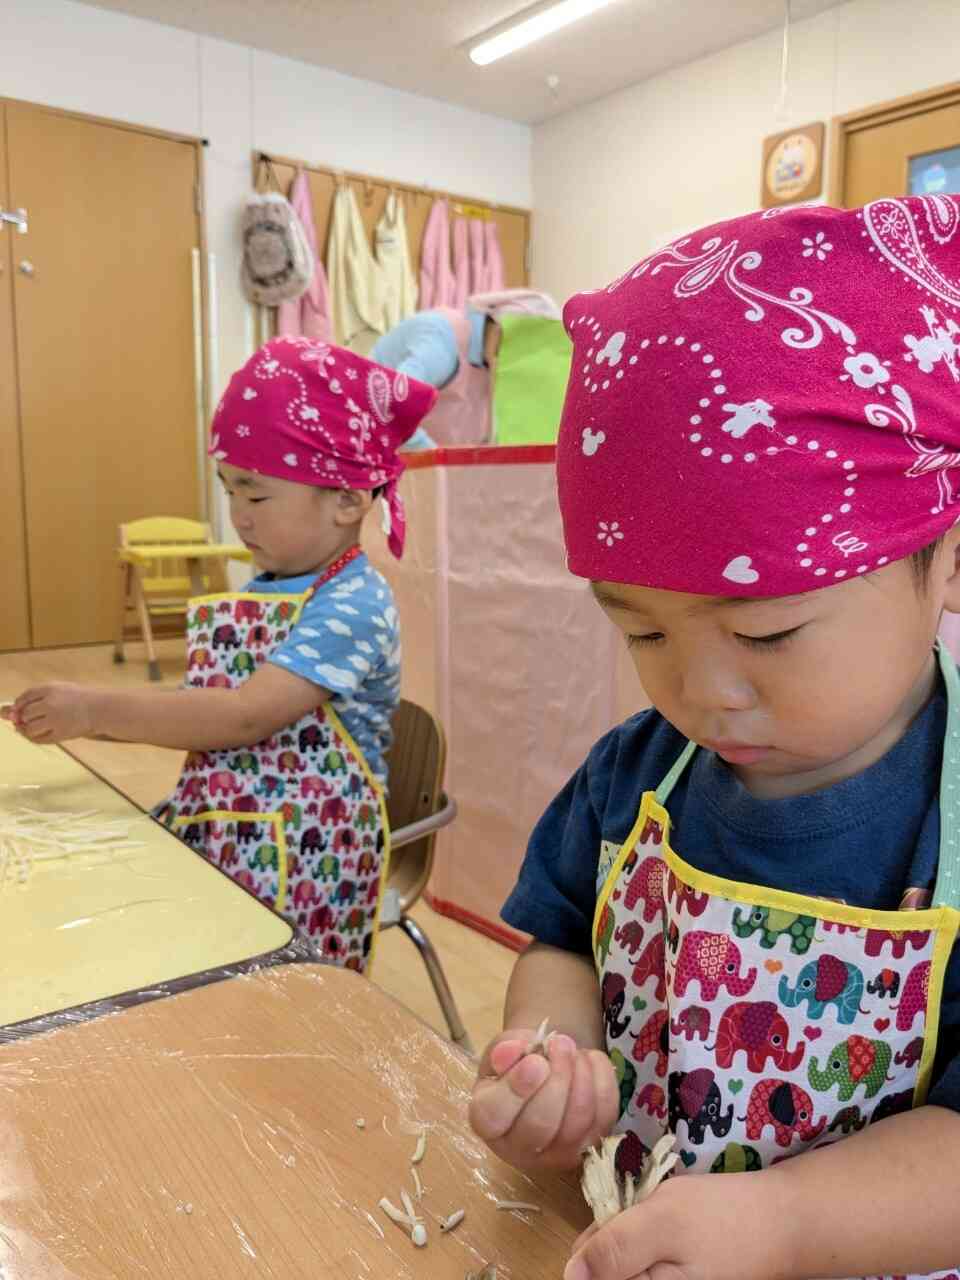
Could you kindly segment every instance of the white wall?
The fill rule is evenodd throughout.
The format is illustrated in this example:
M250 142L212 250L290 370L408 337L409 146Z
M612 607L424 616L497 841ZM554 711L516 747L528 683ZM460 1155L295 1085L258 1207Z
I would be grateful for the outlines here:
M775 32L637 85L537 127L533 142L534 228L534 274L538 285L562 299L583 288L599 287L676 234L756 208L759 202L762 139L770 134L960 79L960 4L955 0L853 0L792 28L788 99L779 117L781 35Z
M204 154L208 246L218 263L219 368L221 385L249 352L251 329L239 282L238 212L250 188L251 152L257 149L519 206L531 205L530 127L348 77L325 69L68 0L4 0L0 8L0 95L210 139Z

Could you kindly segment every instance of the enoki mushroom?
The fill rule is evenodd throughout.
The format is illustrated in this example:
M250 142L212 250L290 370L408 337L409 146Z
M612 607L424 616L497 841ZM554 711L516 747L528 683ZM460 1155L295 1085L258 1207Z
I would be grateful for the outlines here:
M616 1169L616 1153L624 1134L604 1138L599 1146L585 1152L581 1182L584 1197L593 1211L595 1221L599 1226L648 1197L673 1168L679 1158L674 1149L675 1135L667 1133L658 1141L644 1162L639 1179L630 1174L621 1176Z
M25 883L35 863L82 855L113 854L143 847L143 842L129 839L130 823L124 820L103 820L96 810L74 813L45 813L24 807L0 812L0 888L7 883Z
M549 1020L545 1018L540 1025L532 1042L528 1045L524 1056L538 1053L545 1057L547 1056L550 1043L555 1033L548 1030Z

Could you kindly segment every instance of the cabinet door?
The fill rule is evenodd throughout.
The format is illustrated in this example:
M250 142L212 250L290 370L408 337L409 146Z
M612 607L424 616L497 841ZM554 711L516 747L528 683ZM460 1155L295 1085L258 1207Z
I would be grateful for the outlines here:
M7 105L10 197L29 211L29 234L16 238L14 271L30 595L34 646L38 648L106 641L114 632L117 592L115 554L118 523L148 515L200 516L193 333L192 249L200 243L196 205L197 147L193 144L11 101Z
M23 480L16 371L12 270L14 249L26 240L10 224L0 225L0 567L0 593L0 651L30 648L30 636L23 498ZM11 210L7 180L5 110L0 102L0 209Z

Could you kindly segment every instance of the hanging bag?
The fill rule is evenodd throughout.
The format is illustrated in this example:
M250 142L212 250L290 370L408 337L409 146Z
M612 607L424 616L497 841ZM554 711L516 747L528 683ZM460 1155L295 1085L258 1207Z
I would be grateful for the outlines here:
M242 285L246 296L252 302L267 306L276 306L282 302L298 298L306 292L312 280L315 268L314 257L299 217L280 190L251 195L244 210L242 231L243 243ZM276 176L268 162L269 176L276 185Z

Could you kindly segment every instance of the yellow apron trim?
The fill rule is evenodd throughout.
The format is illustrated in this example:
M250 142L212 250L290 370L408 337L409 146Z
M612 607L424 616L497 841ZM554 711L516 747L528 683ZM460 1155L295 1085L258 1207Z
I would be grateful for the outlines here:
M274 839L278 849L278 890L276 902L272 910L280 915L286 906L287 878L287 846L283 815L277 812L258 813L254 812L225 810L212 810L193 815L176 818L173 823L173 830L193 824L213 821L254 822L270 823L273 829Z
M594 921L594 928L627 859L632 852L646 819L650 817L663 827L663 841L658 849L669 869L675 872L681 880L699 891L745 903L809 915L834 923L902 932L912 929L935 929L954 919L954 930L960 923L960 914L951 908L932 908L912 911L863 908L833 902L828 899L813 897L724 878L698 870L683 860L670 846L670 821L668 813L656 800L653 792L646 792L643 797L639 816L606 879L597 904Z
M917 1082L914 1093L914 1106L922 1105L926 1101L938 1043L943 988L947 966L956 940L956 934L960 916L950 909L943 908L944 916L952 919L953 931L945 927L938 933L932 958L928 987L928 994L925 1012L925 1028L924 1045L918 1070ZM938 1015L931 1020L928 1012L933 1009Z
M263 593L225 592L192 597L188 601L188 607L192 608L204 604L215 604L230 601L254 601L268 604L286 601L300 601L302 593L293 593L286 595L279 593Z
M623 844L607 875L597 899L592 928L592 944L594 955L596 954L599 925L601 916L625 863L633 850L648 816L650 803L653 799L654 792L646 792L643 796L639 813L634 825Z
M330 704L328 700L321 705L325 714L329 717L335 729L356 757L367 780L376 794L380 811L384 843L384 847L380 873L380 882L372 929L370 950L367 957L364 976L369 976L373 966L379 933L379 923L385 889L389 872L391 849L390 829L384 790L372 773L363 753Z

